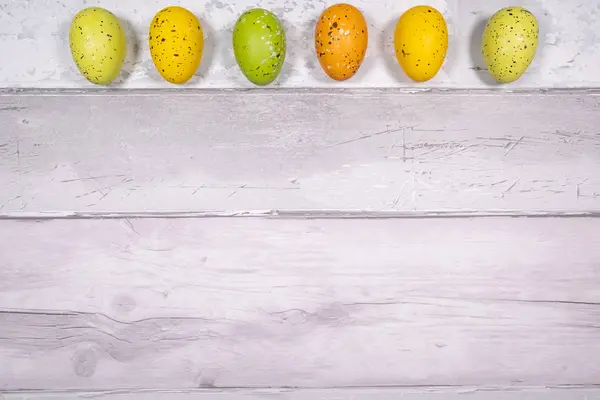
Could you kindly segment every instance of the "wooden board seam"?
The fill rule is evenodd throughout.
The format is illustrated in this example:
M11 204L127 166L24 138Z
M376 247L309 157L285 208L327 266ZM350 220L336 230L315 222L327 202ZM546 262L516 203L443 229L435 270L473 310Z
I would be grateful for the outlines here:
M235 94L244 95L281 95L300 94L307 95L312 94L317 96L330 95L387 95L401 94L428 95L445 95L449 96L464 95L489 95L493 96L502 95L577 95L596 96L600 95L600 88L593 87L585 88L492 88L484 88L480 89L472 88L401 88L383 87L361 88L280 88L276 87L266 88L176 88L153 89L93 88L76 89L68 88L22 88L0 87L0 96L104 96L124 95L131 96L180 95L185 96L207 96Z
M54 390L40 390L32 391L27 389L12 391L4 391L0 390L0 394L9 395L32 393L62 394L85 393L92 397L99 397L106 394L135 393L155 393L176 394L180 393L211 394L215 393L224 394L228 393L261 394L276 394L294 392L317 393L325 391L346 391L350 392L367 390L386 391L413 391L425 393L444 393L448 392L466 394L480 392L519 392L545 390L600 390L600 383L593 384L532 386L528 385L467 386L461 385L399 385L377 386L353 386L313 388L287 387L215 387L182 389L176 388L171 389L157 388L117 388L110 390L82 390L76 389Z
M315 210L249 210L247 211L201 211L179 212L48 212L16 212L0 213L0 220L44 220L83 219L143 219L166 218L255 218L278 219L408 219L431 218L435 219L446 218L502 218L506 217L515 218L600 218L600 211L586 211L576 212L543 210L526 212L517 210L501 211L417 211L413 212L397 211L359 211Z

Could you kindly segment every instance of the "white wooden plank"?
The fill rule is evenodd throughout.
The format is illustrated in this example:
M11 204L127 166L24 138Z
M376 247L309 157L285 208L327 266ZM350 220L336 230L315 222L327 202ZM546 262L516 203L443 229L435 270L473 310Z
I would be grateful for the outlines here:
M409 94L391 91L322 92L318 91L280 92L267 90L254 92L219 91L191 93L109 93L94 95L7 95L0 97L0 153L0 212L5 215L46 212L160 212L278 210L464 211L600 211L600 112L600 98L596 92L510 93L498 94L467 92Z
M314 54L314 23L325 7L334 3L317 0L239 0L233 1L211 0L203 1L181 0L176 3L191 10L202 20L206 39L206 49L198 75L187 87L250 87L236 66L231 45L231 30L238 16L249 7L266 7L276 13L284 24L288 43L288 53L282 73L275 85L286 87L483 87L491 85L482 61L480 40L486 20L502 7L516 5L512 0L431 0L426 3L439 9L447 19L450 43L446 64L435 79L424 84L410 83L395 61L392 38L395 23L401 14L413 5L421 4L422 0L352 0L353 4L363 10L369 24L369 46L365 61L355 78L342 83L332 81L322 72ZM1 0L0 53L14 56L4 57L0 69L0 80L5 87L88 87L93 86L78 74L69 52L68 33L70 21L77 11L88 6L99 5L115 12L124 22L128 30L129 48L127 60L119 85L130 88L171 87L156 72L149 54L147 38L149 22L157 11L171 3L167 1L129 0L59 0L51 1ZM540 43L538 53L527 74L510 87L573 87L600 86L600 69L596 67L600 58L600 41L596 40L600 25L598 0L523 0L516 3L529 8L538 17L540 28Z
M302 390L294 389L255 389L217 390L205 389L185 391L157 391L153 390L133 391L87 392L22 392L14 393L0 392L1 400L36 400L57 399L66 400L87 399L118 400L192 400L248 400L265 399L288 400L342 400L346 399L359 400L441 400L593 400L600 399L600 389L596 388L513 388L459 387L455 388L426 387L422 388L387 388L331 389Z
M4 221L0 222L0 329L0 385L4 390L33 389L107 390L133 388L189 389L199 387L326 387L404 385L552 385L600 383L600 290L600 218L481 218L325 220L238 218Z

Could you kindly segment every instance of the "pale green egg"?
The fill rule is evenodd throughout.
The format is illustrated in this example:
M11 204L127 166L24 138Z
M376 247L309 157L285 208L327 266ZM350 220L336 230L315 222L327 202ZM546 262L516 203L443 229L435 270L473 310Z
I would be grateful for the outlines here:
M529 11L521 7L506 7L495 13L488 22L484 31L482 52L485 63L491 76L501 83L511 83L520 78L528 68L535 56L538 45L539 28L536 17Z
M117 78L123 66L126 54L126 34L118 18L108 10L97 7L90 7L77 12L71 24L69 34L69 44L73 59L79 71L86 79L95 84L102 85L107 85Z

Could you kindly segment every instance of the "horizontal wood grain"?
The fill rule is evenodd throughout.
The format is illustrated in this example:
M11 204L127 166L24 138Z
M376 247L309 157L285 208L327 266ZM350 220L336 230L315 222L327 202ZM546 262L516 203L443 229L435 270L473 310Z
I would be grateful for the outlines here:
M332 389L301 390L297 389L237 389L231 390L213 389L181 390L177 391L139 390L126 390L83 392L74 391L58 392L43 391L29 392L25 391L9 393L0 391L1 400L43 400L58 399L65 400L88 399L115 400L222 400L251 400L262 399L285 400L341 400L345 399L360 400L435 400L593 400L600 398L600 389L595 387L585 388L571 387L555 388L505 388L465 387L461 388L451 387L425 387L421 388L380 388Z
M233 218L0 221L0 361L0 388L7 390L109 390L134 388L191 389L199 387L323 387L423 385L493 386L498 385L588 385L600 383L600 290L600 218L515 218L365 219L358 220Z
M186 93L139 92L84 94L8 94L0 97L0 188L0 214L13 216L25 213L60 212L176 212L282 210L389 211L600 211L600 140L600 96L594 91L498 93L472 92L407 93L375 90L342 92L268 91L221 91Z

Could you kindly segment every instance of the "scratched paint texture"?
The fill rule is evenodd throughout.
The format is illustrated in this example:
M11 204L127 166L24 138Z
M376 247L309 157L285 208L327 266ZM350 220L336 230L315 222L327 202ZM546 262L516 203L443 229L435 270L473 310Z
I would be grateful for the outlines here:
M497 10L515 3L508 0L432 0L427 3L441 10L447 20L450 37L450 46L445 66L432 81L422 84L412 83L404 76L395 60L392 39L395 22L407 8L421 3L417 0L352 1L364 12L369 24L370 42L365 61L355 78L342 83L332 81L321 71L313 49L314 24L325 7L334 3L318 0L236 0L232 1L214 0L201 1L183 0L176 4L189 8L201 19L206 38L205 54L197 74L186 87L207 88L251 87L237 67L231 46L232 27L240 13L249 8L257 6L268 8L277 14L284 24L288 40L288 54L281 75L272 86L293 87L420 87L469 88L494 86L484 69L480 48L480 40L486 20ZM128 88L163 88L172 86L160 78L151 61L147 40L148 24L154 14L170 2L151 0L106 1L84 0L1 0L0 53L5 55L0 66L0 82L3 87L66 87L77 88L93 86L78 73L71 59L68 43L68 30L71 18L81 8L98 5L115 12L125 24L129 41L128 55L123 73L115 85ZM524 0L517 2L535 12L540 24L540 44L537 56L527 73L510 87L600 87L600 39L600 3L596 0Z
M468 93L410 94L365 89L352 93L279 92L275 94L222 92L186 94L12 95L0 96L0 122L6 130L0 143L0 213L8 216L26 213L177 212L295 210L420 212L441 211L567 212L600 211L600 135L599 120L600 96L594 92L539 94Z

